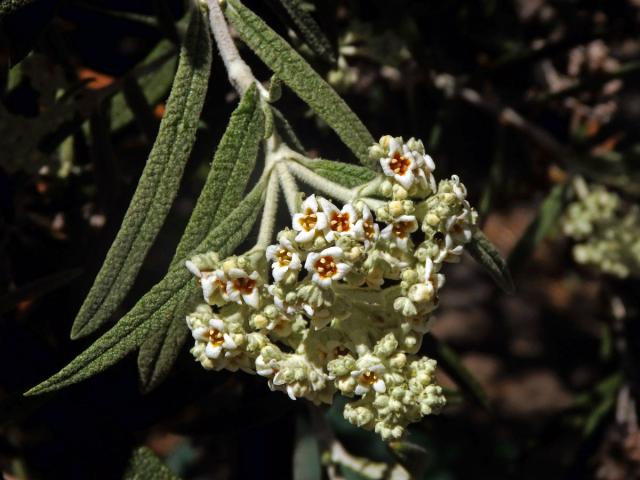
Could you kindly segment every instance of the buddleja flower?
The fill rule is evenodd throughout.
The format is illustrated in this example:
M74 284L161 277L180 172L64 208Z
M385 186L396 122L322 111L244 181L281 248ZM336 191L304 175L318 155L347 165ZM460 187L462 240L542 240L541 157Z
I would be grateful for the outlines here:
M314 252L308 254L305 264L306 270L312 274L312 281L316 284L322 287L329 287L335 281L342 280L351 267L349 265L340 261L344 254L340 247L334 246L325 249L318 253Z
M290 272L296 274L301 269L302 265L300 257L290 241L286 237L282 236L278 245L272 245L266 248L266 257L271 263L273 277L276 282L282 281L287 273Z
M292 226L295 231L299 232L295 238L295 241L304 243L313 240L318 233L322 233L327 227L327 218L325 214L319 210L319 206L317 201L315 195L311 195L303 201L301 208L301 213L297 213L293 215L293 219Z
M293 400L303 397L315 403L330 403L336 391L353 400L344 409L345 419L357 426L375 431L385 440L401 438L408 424L438 411L446 401L434 379L435 360L416 356L437 306L439 291L444 286L443 264L458 259L476 227L477 215L466 200L466 189L456 175L437 184L432 174L436 167L419 140L386 136L370 149L370 159L378 164L379 177L371 183L378 189L373 210L365 203L372 199L357 199L340 206L323 197L310 194L292 216L292 228L279 231L276 244L222 260L212 252L193 257L186 266L198 280L206 302L186 319L195 341L192 354L206 369L241 369L264 377L272 390L283 392Z

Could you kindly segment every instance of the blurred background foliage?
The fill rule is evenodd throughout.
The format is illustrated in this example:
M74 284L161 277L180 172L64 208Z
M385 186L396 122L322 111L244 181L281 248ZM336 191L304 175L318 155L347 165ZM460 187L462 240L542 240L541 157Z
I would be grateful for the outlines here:
M263 380L245 375L202 371L185 349L168 380L148 395L139 394L134 357L94 378L51 395L23 398L22 393L66 364L89 343L69 341L70 326L116 233L156 133L173 76L185 5L174 0L14 0L1 2L0 33L0 467L6 479L74 478L295 479L346 478L432 478L592 478L612 480L640 477L640 432L638 425L640 326L637 278L617 279L575 264L559 223L577 174L619 193L627 206L637 204L640 193L640 2L633 0L455 0L444 2L412 0L248 1L244 2L291 42L341 94L374 133L422 137L442 176L459 173L482 215L483 230L509 259L517 293L503 295L469 258L449 269L448 281L425 353L438 359L450 403L443 413L414 426L406 443L387 445L342 421L340 403L325 412L269 391ZM237 98L216 55L205 111L178 200L120 314L125 312L165 271ZM286 89L278 105L311 153L351 161L338 139ZM318 48L287 15L290 4L307 9L325 33L331 49ZM261 80L270 76L247 48L241 50Z

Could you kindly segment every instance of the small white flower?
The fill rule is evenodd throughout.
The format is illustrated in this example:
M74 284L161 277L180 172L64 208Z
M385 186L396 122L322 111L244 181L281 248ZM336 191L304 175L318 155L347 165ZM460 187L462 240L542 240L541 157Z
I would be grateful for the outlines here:
M364 395L372 389L378 393L384 393L386 390L386 385L381 376L386 370L385 366L380 363L361 368L351 371L351 377L356 379L357 384L354 393L357 395Z
M273 298L274 304L279 310L289 315L296 313L299 310L295 306L288 303L284 299L277 295L277 289L276 285L268 285L267 290L270 296Z
M230 300L240 304L244 302L246 304L257 309L259 305L260 298L257 283L259 276L255 271L248 275L244 270L237 268L233 268L228 272L229 280L226 285L227 289L227 294Z
M357 222L355 226L356 238L364 242L365 248L369 248L378 238L380 234L380 230L379 225L375 222L372 214L368 206L364 205L362 209L362 217Z
M414 215L402 215L396 219L381 231L380 236L383 238L394 242L398 248L406 250L410 234L414 232L418 229L418 223Z
M381 158L380 161L383 171L386 176L393 177L403 187L408 190L412 187L416 180L416 176L419 175L420 159L405 145L400 145L396 139L389 140L389 152L388 157Z
M214 304L228 301L227 288L228 281L223 271L219 269L212 272L200 272L200 283L202 288L204 300L210 304Z
M323 232L327 226L327 218L325 214L319 211L318 204L315 195L311 195L303 202L301 208L302 212L293 215L293 230L299 232L295 238L295 242L307 242L313 240L317 232Z
M219 318L215 317L209 320L208 326L203 326L197 327L192 330L192 337L198 342L205 342L206 346L204 352L207 358L214 359L218 359L224 350L225 356L229 356L234 353L233 351L237 349L237 345L229 334L225 332L225 327L224 322Z
M281 238L279 244L267 247L266 254L267 259L272 262L272 271L275 282L280 282L288 271L298 271L301 269L302 265L300 257L295 251L293 246L289 240L285 238Z
M329 242L333 241L337 235L342 235L355 236L355 224L357 220L357 213L354 207L348 203L343 206L341 210L340 210L331 202L321 197L319 199L323 211L327 219L327 229L325 233L325 237Z
M256 358L255 363L256 373L261 376L266 377L271 377L277 372L278 363L276 359L265 360L264 355L260 355Z
M188 259L185 263L186 268L195 276L201 279L202 273L195 263L189 260Z
M329 287L333 281L341 280L351 268L348 264L344 263L338 262L343 256L343 252L340 247L334 246L325 249L319 253L313 252L308 255L305 263L305 267L312 275L312 281L322 287Z

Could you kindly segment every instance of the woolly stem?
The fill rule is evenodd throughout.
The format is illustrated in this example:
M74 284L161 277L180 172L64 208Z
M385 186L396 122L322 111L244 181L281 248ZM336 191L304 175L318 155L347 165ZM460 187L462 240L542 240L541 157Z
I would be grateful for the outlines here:
M283 190L286 202L289 210L292 215L298 211L298 205L299 191L295 180L284 163L278 162L276 165L276 171L280 180L280 184Z
M258 248L264 249L271 243L273 236L275 226L278 207L279 185L277 176L272 172L269 179L266 190L266 195L256 246Z

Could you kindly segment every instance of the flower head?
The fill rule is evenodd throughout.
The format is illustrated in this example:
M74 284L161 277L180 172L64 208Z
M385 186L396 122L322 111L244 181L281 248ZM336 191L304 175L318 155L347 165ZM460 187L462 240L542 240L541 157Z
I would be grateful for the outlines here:
M383 229L380 234L381 237L394 243L399 248L403 250L407 250L410 237L410 234L418 230L418 223L415 216L411 215L403 215L393 220L393 222Z
M300 257L291 243L287 238L281 237L278 245L272 245L266 248L266 257L271 263L273 277L276 282L281 282L288 272L296 273L300 270L302 265Z
M349 203L345 204L342 209L338 209L333 203L323 198L319 198L320 205L322 206L322 210L326 216L328 222L325 234L326 239L331 243L339 235L355 236L355 224L357 220L357 214L355 208Z

